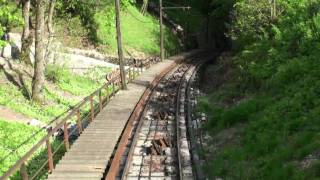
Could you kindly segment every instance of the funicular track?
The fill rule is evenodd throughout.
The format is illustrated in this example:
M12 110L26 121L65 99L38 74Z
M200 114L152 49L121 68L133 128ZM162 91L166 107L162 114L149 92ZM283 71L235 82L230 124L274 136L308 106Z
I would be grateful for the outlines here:
M149 97L144 100L145 104L142 109L140 116L137 116L133 122L130 130L131 134L127 134L127 140L125 146L118 146L117 151L121 151L121 159L113 160L106 179L194 179L198 176L193 168L189 137L188 138L187 102L188 90L191 79L196 80L192 78L200 65L210 58L210 55L201 53L177 65L160 78L149 93Z

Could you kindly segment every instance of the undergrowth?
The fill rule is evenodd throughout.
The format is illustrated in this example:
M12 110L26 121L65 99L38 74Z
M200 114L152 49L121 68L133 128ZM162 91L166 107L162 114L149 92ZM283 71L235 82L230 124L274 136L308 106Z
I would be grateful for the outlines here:
M0 119L0 174L2 174L8 170L13 164L15 162L25 153L32 147L34 143L38 141L40 137L41 137L45 134L43 131L39 133L34 137L30 139L31 140L21 146L20 145L27 140L34 134L38 132L41 129L34 127L33 127L19 123L6 121ZM12 153L9 158L5 158L11 153ZM14 150L18 148L19 147L18 151Z
M105 77L104 79L105 74L106 74L112 70L109 68L98 68L91 70L88 71L82 75L73 73L68 70L67 68L59 66L53 65L48 65L46 69L46 71L45 75L48 80L53 82L56 83L58 87L62 90L70 93L73 95L80 95L85 96L90 94L95 90L102 86L104 82Z
M132 53L132 50L149 54L159 54L159 23L157 19L153 16L147 13L146 15L142 15L139 11L135 5L129 5L121 14L121 21L122 35L124 47L126 52ZM105 9L96 14L96 20L99 26L99 28L97 33L99 38L100 43L104 44L109 46L111 51L116 52L117 47L116 36L116 31L114 23L108 24L109 23L107 20L110 15L110 9ZM176 48L179 48L177 39L170 30L166 28L165 33L165 37L166 49L168 52L172 51Z
M63 67L52 65L48 65L45 74L48 81L44 89L45 104L34 103L25 98L21 90L16 86L10 83L2 84L0 87L0 105L7 107L30 118L37 119L46 124L59 117L76 105L82 98L87 96L100 87L101 87L104 82L102 75L111 70L108 68L99 68L90 70L82 75L75 74ZM6 158L0 162L0 174L2 174L9 168L41 138L45 134L44 130L24 124L15 122L13 120L9 121L0 120L0 159ZM31 174L35 172L44 161L46 156L46 152L45 148L40 148L32 157L30 161L27 165L28 171ZM88 105L81 109L81 113L85 114L88 111L89 105ZM57 139L53 142L53 148L61 142ZM58 154L55 158L60 158L63 150L63 146ZM36 131L41 131L34 137L30 138ZM20 144L29 139L29 141L19 148ZM19 179L19 175L15 174L12 178L15 179ZM32 80L28 79L26 84L30 85ZM46 169L40 174L45 175L46 173ZM48 86L50 82L52 85ZM10 152L15 152L11 154Z
M216 137L221 132L241 125L239 129L240 135L239 142L230 144L211 154L216 147L210 146L206 148L210 158L206 170L210 178L238 179L320 179L320 123L319 119L320 111L320 60L320 46L318 33L320 29L319 23L320 11L316 9L316 1L280 1L280 6L286 9L284 14L270 26L254 19L250 20L251 14L257 4L240 1L237 3L237 16L235 22L230 25L233 31L230 36L234 38L235 47L226 58L220 58L215 64L211 72L220 83L216 84L208 96L200 100L200 110L208 114L209 121L204 128L212 137ZM254 32L257 26L261 28L258 32Z
M320 124L318 120L320 113L320 90L319 92L320 79L319 72L320 64L317 59L310 57L297 60L292 60L280 66L270 79L261 84L265 87L258 90L253 88L234 89L241 84L233 79L229 79L223 83L225 85L218 88L210 95L209 99L205 98L201 101L201 110L206 112L209 116L209 123L204 127L213 136L223 130L239 124L245 125L241 132L241 140L240 145L237 144L222 150L219 154L214 154L211 158L212 165L208 167L208 172L211 176L226 177L234 179L310 179L320 176L319 156L320 148ZM304 163L310 156L316 159L305 167ZM234 94L243 96L243 98L235 102L232 101ZM245 87L242 83L241 86Z
M116 54L117 50L114 4L108 1L97 8L96 6L90 11L92 15L89 19L93 22L89 29L84 21L87 17L81 19L81 15L64 12L57 20L57 33L59 34L58 39L59 39L68 46L82 48L93 43L97 49L108 54ZM143 53L153 55L159 54L160 47L159 36L159 23L157 18L147 13L143 16L139 11L139 7L134 3L123 2L121 12L121 25L124 53L130 55L137 53ZM171 54L177 50L180 50L177 37L173 34L169 28L165 27L165 47L168 53Z

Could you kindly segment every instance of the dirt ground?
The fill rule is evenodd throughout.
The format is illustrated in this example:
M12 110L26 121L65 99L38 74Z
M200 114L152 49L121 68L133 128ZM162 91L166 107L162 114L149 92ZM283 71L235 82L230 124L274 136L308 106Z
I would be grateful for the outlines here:
M29 118L25 116L10 109L3 106L0 106L0 118L3 119L10 121L18 122L26 124L31 121L31 118Z

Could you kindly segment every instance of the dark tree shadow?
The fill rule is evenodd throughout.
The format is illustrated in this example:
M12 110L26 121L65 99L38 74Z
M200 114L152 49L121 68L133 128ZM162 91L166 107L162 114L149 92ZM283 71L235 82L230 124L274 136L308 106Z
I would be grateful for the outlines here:
M21 91L23 95L26 99L31 100L31 94L27 87L26 82L25 84L25 79L23 74L25 73L18 69L13 67L12 62L11 64L10 60L5 60L8 66L3 66L1 67L8 81L9 81L14 85L18 87ZM31 74L26 73L29 75Z

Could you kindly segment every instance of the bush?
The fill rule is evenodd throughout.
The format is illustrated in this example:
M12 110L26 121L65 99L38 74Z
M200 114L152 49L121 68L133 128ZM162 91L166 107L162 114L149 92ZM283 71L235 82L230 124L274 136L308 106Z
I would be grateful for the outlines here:
M45 74L46 79L53 82L53 83L57 83L62 80L63 76L65 75L64 68L64 67L57 65L47 65L46 69Z
M221 128L226 128L230 127L235 124L239 123L243 123L248 121L250 117L250 115L256 112L258 107L257 102L252 100L248 100L243 102L242 102L238 105L229 109L225 110L221 115L220 120L218 123Z
M225 179L315 179L319 178L319 165L318 160L313 161L306 167L301 168L310 155L318 154L320 145L319 140L320 89L320 72L319 19L320 13L319 2L314 0L308 1L300 0L278 1L278 12L283 12L274 19L270 19L270 4L266 1L249 1L241 0L235 2L234 20L230 25L231 36L234 40L235 46L241 48L233 50L235 66L230 66L234 72L238 72L238 77L225 80L222 86L218 86L213 95L212 101L208 101L203 109L210 115L206 130L215 134L240 123L245 125L241 127L240 142L236 143L230 142L226 148L220 149L213 156L209 166L211 178L221 177ZM245 97L250 97L249 100L238 102ZM228 97L232 100L225 103L224 98ZM216 106L221 103L225 106Z

